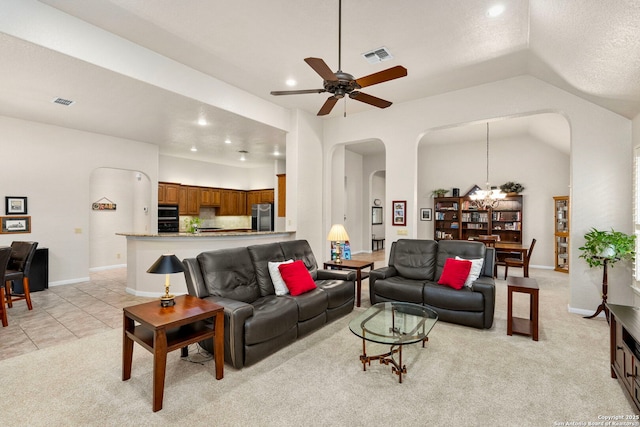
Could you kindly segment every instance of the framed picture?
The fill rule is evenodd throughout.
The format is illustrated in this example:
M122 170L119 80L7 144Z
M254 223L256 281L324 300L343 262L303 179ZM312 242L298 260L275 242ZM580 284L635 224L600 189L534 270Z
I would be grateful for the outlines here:
M372 225L379 225L383 223L382 218L383 209L384 208L376 206L372 207Z
M31 233L31 220L30 216L7 216L5 217L1 217L1 228L0 233L4 234L17 233Z
M393 201L393 219L392 226L406 226L406 201Z
M25 215L28 213L27 208L27 197L13 197L9 196L5 198L5 215Z
M432 219L432 209L430 208L421 208L420 211L420 220L423 221L431 221Z

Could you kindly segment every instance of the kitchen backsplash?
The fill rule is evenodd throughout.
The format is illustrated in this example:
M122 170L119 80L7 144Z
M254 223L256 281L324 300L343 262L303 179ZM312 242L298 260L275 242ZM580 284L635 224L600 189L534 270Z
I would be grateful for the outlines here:
M211 228L215 227L225 229L251 229L251 216L215 216L215 209L206 209L202 208L199 217L202 222L200 227L207 228ZM192 218L191 216L180 216L180 231L182 232L186 231L186 222Z

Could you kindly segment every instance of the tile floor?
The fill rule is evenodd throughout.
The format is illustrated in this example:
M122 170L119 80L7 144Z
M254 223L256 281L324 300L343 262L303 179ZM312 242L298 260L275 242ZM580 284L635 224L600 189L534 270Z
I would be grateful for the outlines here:
M126 268L91 273L89 282L50 287L49 289L31 294L33 310L29 311L24 300L15 302L12 308L7 309L9 325L0 329L0 360L12 357L90 335L122 327L122 307L149 301L151 298L137 297L125 292L126 282Z
M122 268L91 273L89 282L49 287L47 290L31 293L33 310L29 311L24 300L15 302L13 308L7 309L9 325L0 329L0 360L6 359L37 350L113 329L122 328L122 308L151 300L151 298L139 297L126 293L126 268ZM385 252L381 250L368 254L354 254L354 259L373 260L377 269L385 264Z

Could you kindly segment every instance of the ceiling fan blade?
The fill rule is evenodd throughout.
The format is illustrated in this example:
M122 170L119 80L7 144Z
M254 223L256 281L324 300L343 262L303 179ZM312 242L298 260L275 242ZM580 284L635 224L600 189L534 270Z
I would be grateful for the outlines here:
M349 97L356 100L381 108L386 108L392 105L392 102L379 98L360 92L354 91L349 94Z
M303 94L322 93L327 91L324 89L310 89L308 90L299 90L277 91L271 91L270 94L278 96L279 95L288 95Z
M407 69L401 66L396 66L364 77L356 79L357 84L362 88L391 80L398 78L407 76Z
M331 81L338 81L334 73L322 59L310 57L303 60L317 72L324 80Z
M321 116L329 114L338 100L339 99L331 95L325 102L317 114L319 116Z

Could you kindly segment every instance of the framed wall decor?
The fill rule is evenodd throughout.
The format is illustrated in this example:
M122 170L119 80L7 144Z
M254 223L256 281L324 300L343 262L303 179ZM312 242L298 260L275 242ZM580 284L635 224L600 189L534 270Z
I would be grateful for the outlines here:
M421 208L420 211L420 220L423 221L431 221L432 219L432 209L430 208Z
M18 197L7 196L5 199L5 215L25 215L28 213L27 208L27 197Z
M393 201L393 219L392 226L406 226L406 201Z
M6 216L4 217L0 217L1 221L1 227L0 232L1 234L24 233L31 233L31 216Z
M383 212L383 207L373 206L372 209L372 225L378 225L383 224L382 216Z

